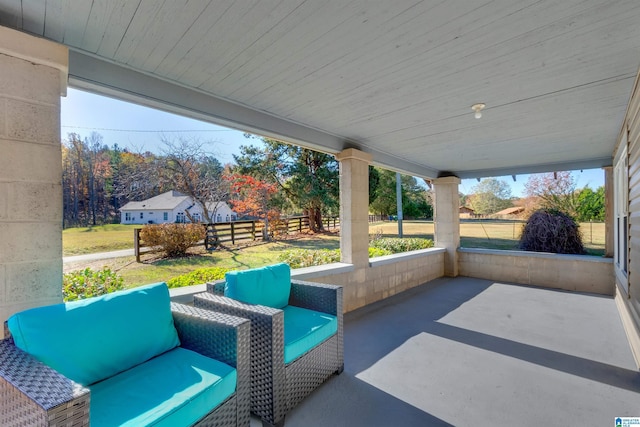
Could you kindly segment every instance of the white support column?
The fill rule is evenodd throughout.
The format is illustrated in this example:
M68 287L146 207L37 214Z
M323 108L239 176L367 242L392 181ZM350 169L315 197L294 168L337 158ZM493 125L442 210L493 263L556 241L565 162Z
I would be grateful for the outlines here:
M434 220L434 224L435 246L446 249L444 272L445 276L454 277L458 276L458 260L457 249L460 245L459 200L458 187L460 183L460 179L454 176L439 178L433 181L435 193Z
M0 263L0 321L4 321L12 314L23 309L61 301L62 275L62 207L60 125L60 95L66 95L68 67L68 49L63 46L0 26Z
M368 166L372 159L370 154L354 149L347 149L335 155L340 164L340 237L341 261L360 267L368 266L369 259L368 254L368 207L369 187Z

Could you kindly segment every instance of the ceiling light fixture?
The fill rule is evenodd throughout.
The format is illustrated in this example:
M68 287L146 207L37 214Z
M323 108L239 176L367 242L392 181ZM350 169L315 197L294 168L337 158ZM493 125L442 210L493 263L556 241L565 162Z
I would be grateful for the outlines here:
M483 103L478 103L471 106L472 110L476 113L474 115L476 119L480 119L482 116L482 110L487 106Z

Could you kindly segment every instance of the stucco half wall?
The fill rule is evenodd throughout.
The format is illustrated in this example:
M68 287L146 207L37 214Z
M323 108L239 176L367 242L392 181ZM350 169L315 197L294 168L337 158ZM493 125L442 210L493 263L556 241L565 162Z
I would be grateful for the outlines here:
M612 259L593 256L569 255L516 251L462 248L458 250L459 256L459 273L464 276L575 291L586 292L608 295L613 295L615 290L615 283Z

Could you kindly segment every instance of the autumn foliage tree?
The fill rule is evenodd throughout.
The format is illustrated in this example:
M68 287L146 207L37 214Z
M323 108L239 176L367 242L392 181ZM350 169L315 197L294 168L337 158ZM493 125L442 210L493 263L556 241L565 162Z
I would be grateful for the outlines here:
M248 174L278 186L279 194L283 194L291 205L302 210L309 218L309 225L312 231L323 231L322 217L325 213L336 213L339 205L339 172L338 163L333 156L315 151L287 144L268 138L261 138L263 148L252 146L240 146L242 155L233 157L237 163L236 172L243 174Z
M275 212L270 202L274 194L277 194L277 185L263 181L248 175L244 175L236 174L229 177L231 198L230 203L235 211L241 214L256 217L264 221L263 236L263 240L269 240L269 217L272 217Z
M525 185L525 191L527 196L537 199L540 208L563 212L575 218L578 216L578 195L576 192L576 185L574 177L570 171L562 171L560 172L536 174L530 175Z

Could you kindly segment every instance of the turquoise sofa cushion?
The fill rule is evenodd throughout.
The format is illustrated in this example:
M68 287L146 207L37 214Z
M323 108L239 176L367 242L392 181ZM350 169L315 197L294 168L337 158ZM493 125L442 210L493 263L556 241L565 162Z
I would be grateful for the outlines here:
M284 263L259 268L239 271L234 271L226 273L225 278L225 286L224 295L228 297L245 303L263 305L280 309L288 305L291 287L290 267Z
M152 426L159 427L188 426L192 425L228 398L236 389L237 373L233 367L183 348L176 348L120 374L90 386L91 394L90 423L91 427L124 426Z
M283 309L284 315L284 340L285 344L284 353L285 363L287 364L291 362L327 339L337 332L338 324L337 317L330 314L315 311L294 306L288 306Z
M179 339L173 323L168 289L164 282L67 303L35 308L18 313L8 318L8 326L16 346L71 379L86 386L128 369L179 345Z

